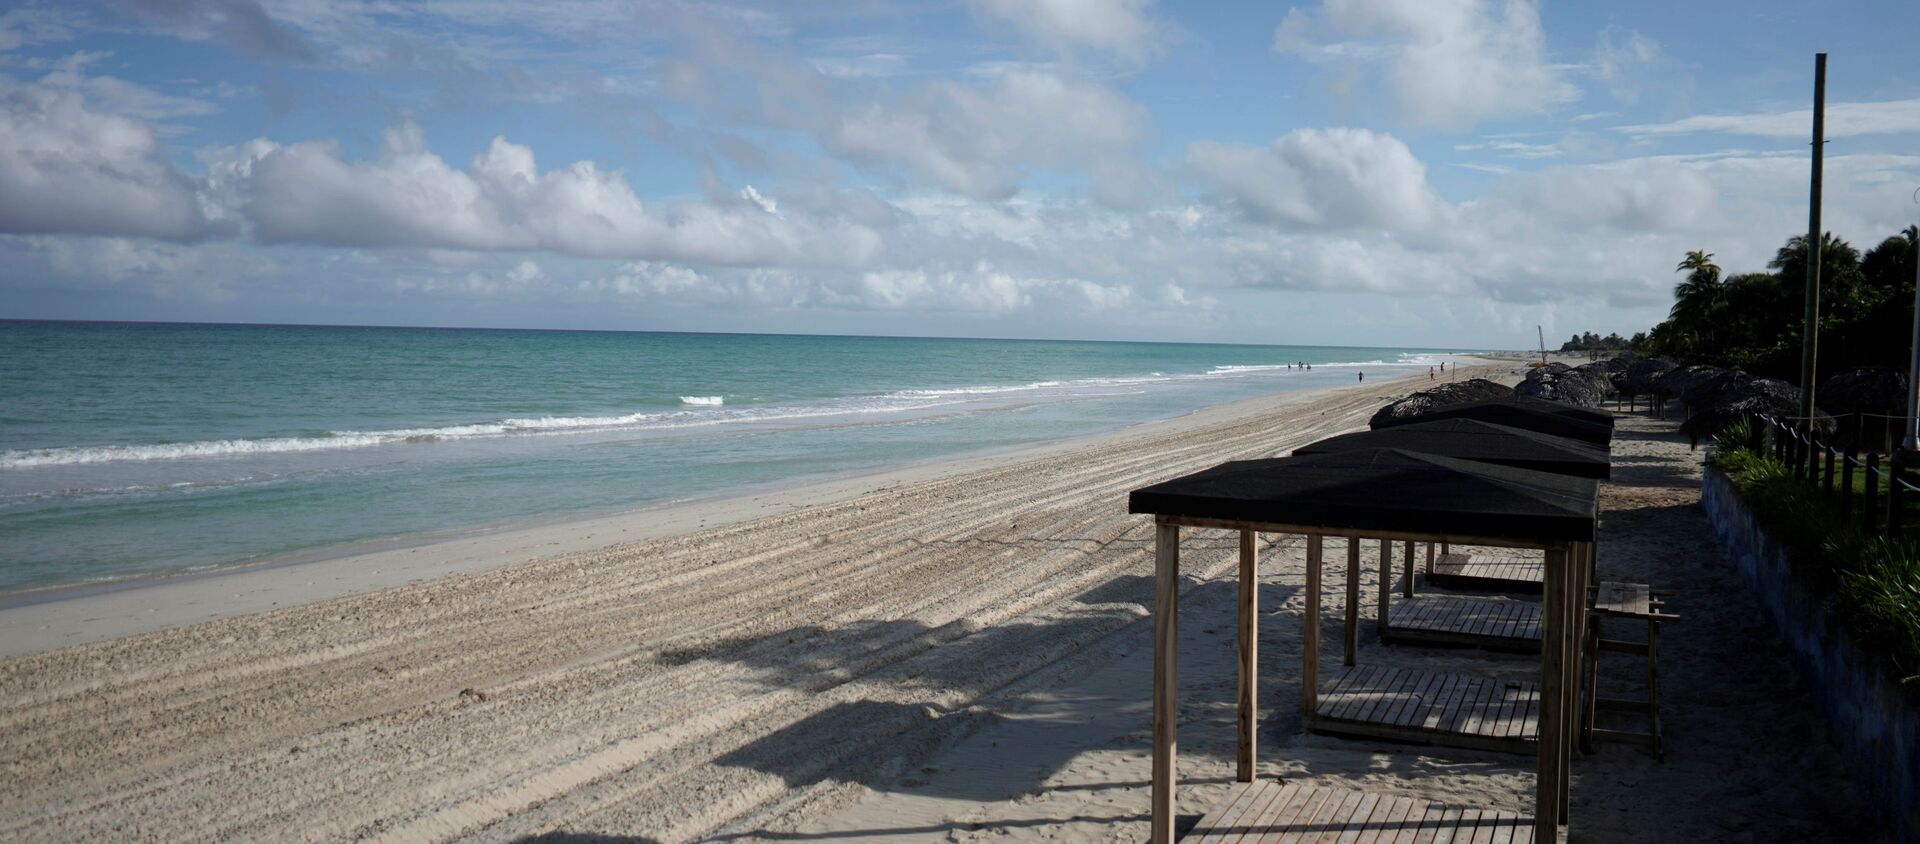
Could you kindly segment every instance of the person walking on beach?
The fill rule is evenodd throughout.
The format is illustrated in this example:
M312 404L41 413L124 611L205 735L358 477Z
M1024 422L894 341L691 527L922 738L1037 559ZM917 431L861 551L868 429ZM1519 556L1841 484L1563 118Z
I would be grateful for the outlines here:
M1429 375L1430 381L1436 378L1434 367L1430 366L1429 371Z

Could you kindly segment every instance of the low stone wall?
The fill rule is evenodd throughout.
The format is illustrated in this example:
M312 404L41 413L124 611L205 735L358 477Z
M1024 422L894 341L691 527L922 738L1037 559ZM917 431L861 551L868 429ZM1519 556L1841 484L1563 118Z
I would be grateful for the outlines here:
M1759 598L1779 634L1787 641L1801 676L1808 682L1859 782L1868 791L1863 796L1893 840L1920 843L1920 709L1906 699L1891 671L1857 647L1831 608L1830 595L1812 587L1792 567L1788 550L1759 525L1724 472L1708 467L1703 486L1703 506L1724 549Z

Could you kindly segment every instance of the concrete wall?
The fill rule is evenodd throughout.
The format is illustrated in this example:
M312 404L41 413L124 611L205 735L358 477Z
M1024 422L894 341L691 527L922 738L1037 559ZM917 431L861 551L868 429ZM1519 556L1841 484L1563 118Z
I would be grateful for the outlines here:
M1864 796L1893 840L1920 844L1920 708L1907 700L1890 669L1857 648L1831 609L1829 594L1811 586L1791 568L1788 550L1760 527L1724 473L1708 467L1703 490L1703 504L1722 546L1762 603L1779 634L1788 642L1798 669L1831 724L1833 736L1851 762L1856 780L1868 791Z

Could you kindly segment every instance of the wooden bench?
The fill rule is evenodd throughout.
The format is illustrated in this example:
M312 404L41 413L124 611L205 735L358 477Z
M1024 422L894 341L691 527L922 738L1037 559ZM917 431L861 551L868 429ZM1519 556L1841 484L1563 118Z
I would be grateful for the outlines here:
M1442 554L1428 566L1428 580L1434 584L1454 588L1539 594L1543 578L1541 559L1510 556L1498 556L1449 552Z
M1536 654L1540 651L1540 604L1517 600L1445 595L1420 595L1395 602L1381 631L1381 638L1386 642L1420 645L1464 646Z
M1656 759L1663 759L1662 727L1658 709L1659 691L1658 658L1659 625L1663 621L1677 619L1677 615L1665 612L1663 599L1646 584L1604 581L1590 589L1589 624L1585 651L1588 661L1585 714L1581 734L1582 751L1591 753L1594 739L1625 741L1648 745ZM1603 698L1598 695L1597 682L1599 657L1602 652L1622 653L1643 656L1646 661L1648 696L1645 700ZM1648 716L1651 731L1644 733L1600 728L1594 725L1600 709L1639 713ZM1645 641L1609 639L1601 636L1603 619L1642 620L1646 626Z

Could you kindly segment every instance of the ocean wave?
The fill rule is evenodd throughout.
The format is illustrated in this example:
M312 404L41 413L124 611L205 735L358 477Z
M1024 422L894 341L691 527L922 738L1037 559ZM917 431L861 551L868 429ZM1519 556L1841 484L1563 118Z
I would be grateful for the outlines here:
M1022 384L984 385L899 390L883 394L825 400L812 404L726 407L724 396L678 396L685 409L610 415L521 417L483 423L368 431L335 431L309 435L164 443L56 447L0 451L0 470L111 463L230 458L517 436L572 434L606 430L668 429L828 418L838 416L917 412L948 406L1028 396L1070 398L1112 394L1112 388L1253 374L1289 369L1287 364L1221 364L1204 372L1036 381ZM1386 365L1383 361L1324 364L1315 366ZM1401 363L1427 365L1420 359L1407 359Z

